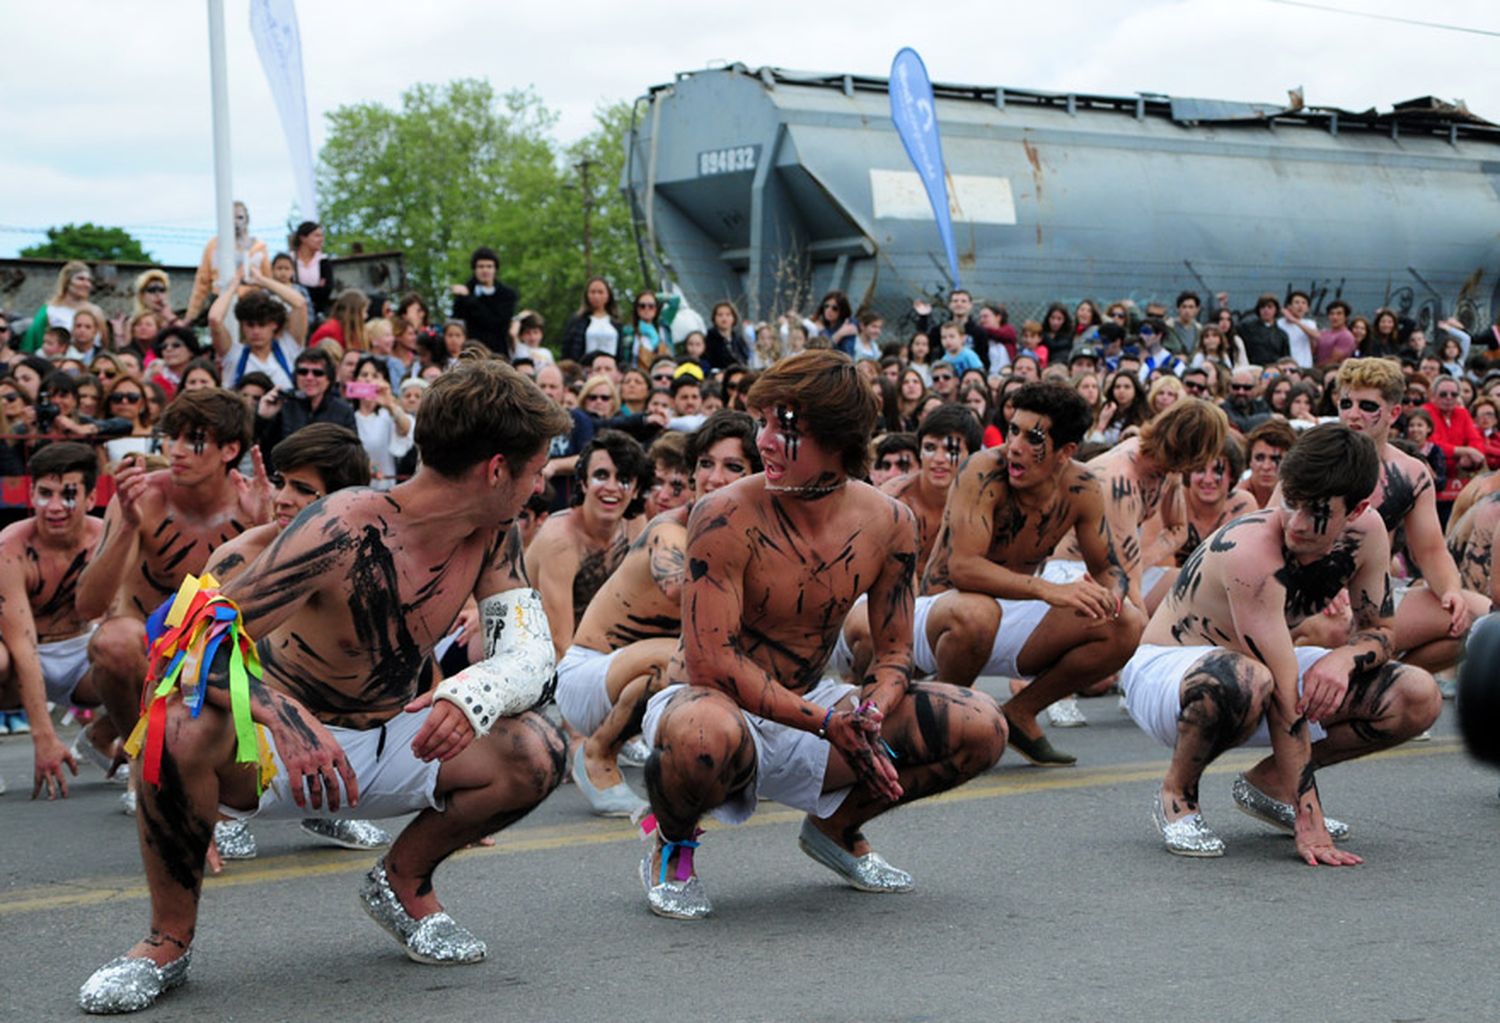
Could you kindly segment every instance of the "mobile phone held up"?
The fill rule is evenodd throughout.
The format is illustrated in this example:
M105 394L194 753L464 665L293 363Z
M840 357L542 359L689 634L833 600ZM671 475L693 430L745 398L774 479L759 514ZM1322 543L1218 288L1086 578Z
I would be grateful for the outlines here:
M364 399L373 400L378 399L380 393L377 383L351 381L344 384L344 394L346 398L355 399Z

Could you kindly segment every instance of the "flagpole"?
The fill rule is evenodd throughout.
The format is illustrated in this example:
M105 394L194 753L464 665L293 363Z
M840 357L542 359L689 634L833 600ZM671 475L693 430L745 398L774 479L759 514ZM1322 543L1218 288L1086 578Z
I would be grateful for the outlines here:
M207 0L208 16L216 214L218 243L215 261L219 286L224 286L233 274L236 258L234 232L225 36L222 0Z

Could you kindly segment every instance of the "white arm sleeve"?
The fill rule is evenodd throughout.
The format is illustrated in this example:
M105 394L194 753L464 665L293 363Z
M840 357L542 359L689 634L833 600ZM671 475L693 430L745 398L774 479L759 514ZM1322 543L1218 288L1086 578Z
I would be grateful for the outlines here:
M517 715L542 703L551 696L555 685L555 651L539 591L517 588L490 596L478 602L486 643L486 659L463 670L439 684L433 699L450 701L467 716L477 735L485 735L499 718Z

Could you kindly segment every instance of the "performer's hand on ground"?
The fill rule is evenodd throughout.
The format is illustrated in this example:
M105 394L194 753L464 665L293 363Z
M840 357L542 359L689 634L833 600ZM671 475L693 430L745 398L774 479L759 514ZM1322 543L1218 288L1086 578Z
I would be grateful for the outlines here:
M405 706L405 712L414 713L432 706L431 714L412 741L413 754L419 759L425 761L437 760L446 762L464 751L475 738L473 727L465 714L456 705L446 700L436 702L428 692Z
M34 743L34 784L31 798L36 799L45 785L49 802L58 797L67 798L69 793L67 778L62 769L65 763L75 778L79 772L76 760L68 748L55 734L37 737Z
M211 836L206 853L206 866L209 872L214 875L221 874L223 869L223 861L217 845L216 837Z
M271 727L277 751L287 771L289 786L298 807L321 809L326 799L329 812L337 812L341 803L339 781L342 777L349 807L358 804L358 782L342 749L325 726L303 708L288 698L284 698L283 711Z
M1325 827L1320 825L1314 830L1310 829L1306 832L1299 830L1296 837L1296 852L1308 866L1349 866L1363 864L1362 858L1352 853L1336 848Z

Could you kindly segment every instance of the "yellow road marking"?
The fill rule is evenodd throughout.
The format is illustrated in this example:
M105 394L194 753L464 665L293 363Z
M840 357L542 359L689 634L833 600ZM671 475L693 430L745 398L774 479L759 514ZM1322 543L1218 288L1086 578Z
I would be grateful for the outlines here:
M1035 769L989 775L962 787L902 809L904 813L925 806L1024 795L1040 792L1108 786L1161 779L1167 763L1159 760L1080 769ZM369 868L368 854L318 850L270 857L246 863L229 863L224 874L205 879L205 889L209 891L331 875L361 873ZM147 898L150 892L139 874L127 877L95 877L8 891L0 905L0 917ZM508 855L590 845L640 841L636 827L594 819L582 822L519 828L496 835L494 847L469 850L459 854L466 857ZM1417 746L1408 745L1363 759L1372 760L1431 756L1461 752L1458 740L1443 740ZM1206 769L1205 775L1218 775L1243 771L1261 759L1263 753L1242 752L1228 754ZM767 826L798 821L804 814L788 808L762 811L741 827ZM710 831L724 826L712 821L703 822Z

